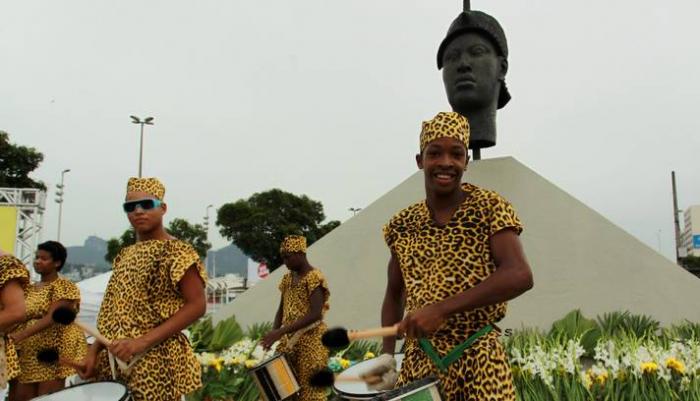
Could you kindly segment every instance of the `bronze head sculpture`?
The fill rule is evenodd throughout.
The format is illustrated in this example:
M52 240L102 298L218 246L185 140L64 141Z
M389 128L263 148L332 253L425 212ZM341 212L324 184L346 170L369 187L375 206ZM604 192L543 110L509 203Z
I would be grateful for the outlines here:
M486 13L468 10L461 13L452 23L438 50L437 57L437 67L442 70L443 80L448 100L453 110L467 117L472 128L469 148L474 150L474 158L478 159L479 149L494 146L496 142L496 111L506 105L511 97L505 83L505 78L508 68L508 49L505 34L498 21Z

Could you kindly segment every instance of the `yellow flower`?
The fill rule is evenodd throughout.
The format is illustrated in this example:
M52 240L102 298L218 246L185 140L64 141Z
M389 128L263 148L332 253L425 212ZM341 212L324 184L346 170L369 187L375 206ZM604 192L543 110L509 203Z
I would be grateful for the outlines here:
M685 373L685 365L680 361L672 357L669 357L666 361L666 367L682 375Z
M251 368L255 366L259 363L259 361L254 359L248 359L250 360L246 360L245 363L246 368Z
M608 375L607 371L604 371L596 376L596 380L600 385L604 385L608 377Z
M366 360L370 359L375 358L375 354L371 352L367 352L364 356L364 358L362 359Z
M224 358L215 358L210 361L209 366L213 367L217 372L220 372L222 370Z
M589 370L584 376L584 384L587 389L589 389L592 387L593 383L592 379L591 378L591 371Z
M347 369L350 365L350 361L346 359L342 358L341 357L340 362L339 360L340 364L343 369Z
M654 362L645 362L640 365L640 367L643 373L655 373L658 369L658 365Z

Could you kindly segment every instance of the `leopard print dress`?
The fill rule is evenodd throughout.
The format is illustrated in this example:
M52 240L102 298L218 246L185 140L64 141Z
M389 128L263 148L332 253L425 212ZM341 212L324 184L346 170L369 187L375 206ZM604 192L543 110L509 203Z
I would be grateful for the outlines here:
M84 334L80 328L73 324L68 325L52 324L48 328L25 339L17 345L20 362L21 372L17 379L21 383L32 383L63 379L75 374L75 370L69 367L57 364L47 364L37 361L37 353L43 349L54 348L58 350L60 357L68 360L81 361L87 353L87 343ZM25 296L27 319L16 331L24 330L34 324L48 313L52 304L61 300L80 302L80 293L78 287L71 281L62 276L49 283L35 283L28 288Z
M177 312L185 304L178 285L187 270L194 265L205 284L207 278L205 268L191 244L173 239L143 241L122 249L113 262L113 272L107 287L98 316L98 329L102 335L111 340L140 337L163 323ZM201 368L185 335L177 333L144 353L127 373L118 372L117 379L125 383L132 393L134 401L175 401L201 387ZM97 370L99 380L112 380L107 353L104 349L99 356Z
M25 289L29 283L29 272L23 263L18 259L11 255L0 255L0 289L6 285L10 280L18 280ZM19 358L17 354L15 345L4 333L0 333L4 341L4 355L0 356L0 364L4 362L4 366L0 366L0 377L0 382L4 383L18 376L20 372ZM0 303L0 309L4 308L1 302Z
M512 206L497 193L464 183L462 188L468 195L447 224L437 225L425 201L413 205L397 213L384 228L385 240L401 269L406 291L406 312L412 312L465 291L485 280L496 269L489 245L489 238L502 229L513 229L520 235L522 226ZM511 374L504 349L495 330L479 339L455 362L445 371L440 371L422 350L415 339L407 339L404 359L397 386L402 386L430 375L438 376L444 397L452 401L514 401L515 397ZM427 338L441 357L486 325L500 320L505 316L506 304L502 303L452 315L440 329Z
M328 327L322 323L303 333L291 347L286 346L289 338L285 335L276 349L285 355L301 388L299 392L288 400L309 401L325 401L327 397L325 389L311 387L308 383L312 375L327 366L329 354L327 349L322 345L321 337ZM313 291L320 287L324 295L323 315L329 308L329 299L330 293L325 278L319 270L314 269L295 281L293 272L286 273L278 286L282 294L283 314L282 325L287 325L292 323L308 313L310 306L310 296Z

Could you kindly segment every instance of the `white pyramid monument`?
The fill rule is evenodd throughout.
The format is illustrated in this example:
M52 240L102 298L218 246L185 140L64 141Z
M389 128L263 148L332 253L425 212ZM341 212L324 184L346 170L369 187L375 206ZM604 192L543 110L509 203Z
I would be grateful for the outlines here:
M610 311L623 310L651 315L665 325L687 319L700 323L700 280L644 244L628 233L513 158L507 157L470 162L465 178L469 182L498 192L513 203L525 226L521 239L534 274L535 285L533 289L510 303L506 318L498 325L503 329L525 326L546 328L573 309L579 308L588 318ZM379 326L389 253L382 237L382 227L397 211L424 198L423 173L417 172L310 247L308 253L310 262L323 271L328 280L331 292L331 307L326 320L329 324L358 329ZM263 321L272 321L279 301L278 283L286 269L282 267L214 315L215 322L233 315L244 326Z

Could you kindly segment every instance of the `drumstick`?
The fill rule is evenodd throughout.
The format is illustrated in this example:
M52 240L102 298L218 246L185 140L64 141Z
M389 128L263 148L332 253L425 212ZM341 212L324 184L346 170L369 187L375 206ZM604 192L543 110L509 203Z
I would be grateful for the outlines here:
M76 370L81 370L84 366L83 364L67 359L59 357L58 350L55 348L41 349L37 354L37 360L43 363L51 364L56 363L66 366L70 367Z
M324 368L310 377L309 384L313 387L330 387L336 382L364 382L368 384L375 384L381 382L382 380L381 376L367 376L363 378L358 376L336 376L329 368Z
M391 326L359 331L349 331L346 329L341 327L330 329L323 334L322 339L322 343L329 348L344 348L348 346L350 342L359 339L375 337L397 336L398 325Z
M109 346L111 345L111 341L102 336L96 329L86 325L76 319L77 313L72 309L68 307L58 307L52 314L53 321L59 324L66 325L73 323L83 331L92 336L104 345Z

